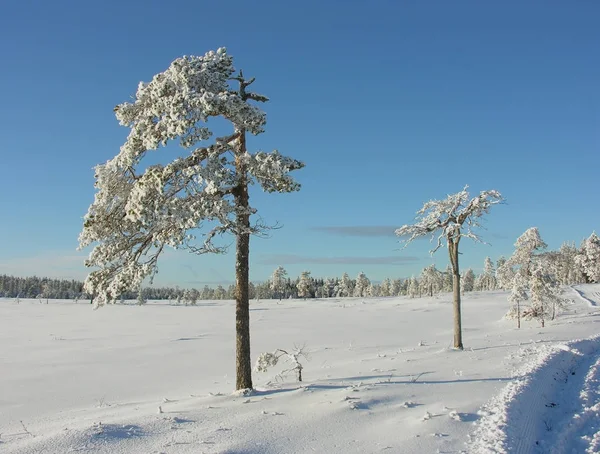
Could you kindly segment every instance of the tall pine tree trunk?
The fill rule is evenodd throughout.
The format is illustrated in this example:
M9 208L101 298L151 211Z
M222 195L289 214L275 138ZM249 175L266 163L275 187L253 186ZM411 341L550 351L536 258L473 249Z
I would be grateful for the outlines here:
M462 335L461 308L460 279L458 253L458 245L460 240L460 236L453 238L448 238L448 246L450 261L452 269L453 285L453 297L454 319L454 348L463 350Z
M250 349L249 302L249 263L250 223L249 200L246 164L243 161L243 157L246 152L246 144L245 131L241 130L239 137L235 163L238 183L234 191L234 198L236 209L237 234L236 245L236 290L235 294L236 300L236 390L252 388L252 373Z

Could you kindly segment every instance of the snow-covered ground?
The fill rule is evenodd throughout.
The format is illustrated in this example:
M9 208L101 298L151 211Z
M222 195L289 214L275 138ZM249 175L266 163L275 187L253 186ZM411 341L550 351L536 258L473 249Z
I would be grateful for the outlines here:
M450 295L411 300L404 298L341 299L250 302L253 358L263 352L305 344L311 356L304 364L303 383L295 383L293 375L277 380L285 364L254 376L256 392L246 396L234 393L234 307L232 301L204 302L195 307L179 307L157 302L141 306L116 305L93 311L89 304L62 301L42 305L36 300L0 300L0 453L279 453L503 453L569 453L600 452L600 307L600 285L584 285L565 290L573 302L568 311L542 329L532 320L517 331L515 322L502 319L508 307L505 292L471 293L464 297L463 322L465 351L452 351L452 311Z

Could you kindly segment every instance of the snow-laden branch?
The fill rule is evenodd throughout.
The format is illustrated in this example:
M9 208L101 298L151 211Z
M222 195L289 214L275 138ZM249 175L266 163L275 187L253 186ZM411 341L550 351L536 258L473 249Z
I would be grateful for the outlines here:
M395 231L396 235L402 237L400 241L405 247L416 239L425 236L431 236L431 241L437 240L436 245L431 252L432 254L444 245L444 240L451 242L458 242L463 236L479 242L484 242L473 230L481 226L479 220L483 215L488 213L492 205L503 203L504 199L498 191L494 190L483 191L476 197L469 200L468 185L463 190L455 194L449 195L444 200L432 200L425 203L421 209L417 212L416 223L404 225Z

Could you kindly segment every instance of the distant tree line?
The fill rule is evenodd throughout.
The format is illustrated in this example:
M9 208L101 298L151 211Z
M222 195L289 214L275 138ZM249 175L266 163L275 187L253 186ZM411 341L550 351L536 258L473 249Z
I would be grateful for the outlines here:
M361 271L353 280L347 273L335 278L314 278L309 271L302 272L298 278L289 278L284 267L278 267L268 281L249 284L250 299L272 299L370 297L383 297L406 296L412 298L430 296L444 292L451 292L453 287L451 265L441 271L433 264L424 268L419 275L408 278L385 279L377 283L372 281ZM559 285L567 285L600 282L600 239L593 233L577 247L574 243L564 243L559 250L539 253L536 260L542 264L546 275L551 277ZM34 277L17 277L0 274L0 297L11 298L68 299L90 299L91 295L86 294L80 281ZM196 304L198 300L226 300L235 298L235 284L227 286L219 285L213 288L206 285L201 288L144 287L140 290L131 290L121 295L121 300L137 300L141 302L149 300L169 300L176 304ZM495 263L487 256L484 261L482 273L476 274L470 267L461 274L461 291L511 290L515 274L521 268L514 259L501 257Z
M74 299L82 296L83 292L83 283L75 280L67 280L53 279L35 276L31 277L17 277L5 275L0 275L0 297L11 298L37 298L64 299Z

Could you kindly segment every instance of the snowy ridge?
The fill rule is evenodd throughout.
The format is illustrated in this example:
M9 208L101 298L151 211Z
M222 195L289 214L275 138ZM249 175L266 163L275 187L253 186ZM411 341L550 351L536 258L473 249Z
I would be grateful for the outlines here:
M577 288L574 285L570 287L577 295L580 299L590 306L594 307L598 306L597 305L596 301L585 296L585 292ZM596 292L596 295L598 295L598 292Z
M543 453L584 452L580 450L570 451L578 433L591 431L594 422L596 429L589 439L587 449L597 449L600 439L597 429L599 392L593 388L598 379L600 360L600 334L587 339L574 341L564 344L546 345L521 350L516 356L529 360L516 374L516 378L479 411L483 417L471 438L467 451L474 454L495 453ZM572 404L581 390L582 413L578 414ZM573 423L560 430L574 412Z

